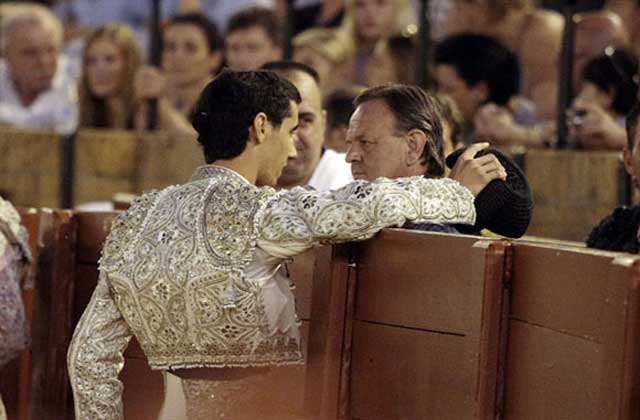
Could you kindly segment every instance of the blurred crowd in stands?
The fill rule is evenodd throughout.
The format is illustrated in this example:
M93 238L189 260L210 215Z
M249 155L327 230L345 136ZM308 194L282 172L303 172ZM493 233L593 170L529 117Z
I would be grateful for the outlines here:
M353 100L364 87L388 83L411 84L423 80L441 95L449 121L450 146L488 140L499 146L550 147L555 143L559 62L564 24L563 16L549 7L555 2L537 3L531 0L430 0L428 11L430 46L425 75L421 75L417 42L419 1L403 0L241 0L161 0L161 50L157 66L149 55L152 1L61 0L44 3L1 3L0 123L19 127L50 129L67 135L82 127L141 129L148 127L148 99L157 99L158 129L178 135L195 135L190 116L202 87L224 68L249 70L286 58L312 67L319 76L322 106L326 113L325 147L345 152L344 137ZM622 150L626 143L624 119L636 99L638 88L638 54L640 50L640 3L636 0L610 0L592 3L593 8L576 14L573 86L574 104L567 112L571 145L578 148Z

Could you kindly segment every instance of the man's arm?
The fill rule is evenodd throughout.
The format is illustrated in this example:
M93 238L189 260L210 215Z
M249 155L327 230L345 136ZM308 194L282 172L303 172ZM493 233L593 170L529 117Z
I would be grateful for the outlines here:
M475 218L474 197L471 191L456 181L449 179L426 179L422 177L391 179L380 178L374 182L356 181L338 190L323 193L298 187L281 193L280 199L272 206L263 221L257 244L271 254L280 257L292 256L315 245L367 239L383 228L390 226L401 226L408 220L421 222L474 224Z
M124 364L123 353L132 335L129 328L122 317L112 297L104 274L101 273L98 284L91 299L76 328L68 353L68 370L73 391L76 419L81 420L95 419L108 420L119 420L123 419L121 397L123 386L117 377Z

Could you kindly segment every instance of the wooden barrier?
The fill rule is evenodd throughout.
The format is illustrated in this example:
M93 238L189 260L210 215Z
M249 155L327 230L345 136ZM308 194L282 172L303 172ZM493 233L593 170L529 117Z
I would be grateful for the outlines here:
M526 234L535 236L574 241L584 241L593 227L623 201L624 179L621 175L621 152L537 150L528 150L525 157L525 171L533 190L534 202L533 220Z
M640 417L640 315L639 308L640 260L627 254L617 254L543 244L530 244L518 241L513 244L512 291L505 383L505 419L636 419Z
M640 344L639 309L640 259L626 254L599 252L571 246L388 229L367 242L320 248L296 258L289 269L294 279L303 335L308 341L306 366L272 370L264 404L287 419L485 419L638 418L640 414ZM73 416L65 360L70 335L96 284L98 255L116 213L90 213L43 210L39 222L39 261L33 308L34 339L28 373L29 395L10 395L7 405L11 413L26 413L16 401L28 401L28 415L20 414L18 419L66 419ZM162 374L150 370L137 343L133 339L125 353L126 363L123 371L125 419L155 419L164 399Z
M71 142L54 133L41 131L32 131L3 127L0 130L0 194L18 206L29 207L61 207L69 197L74 205L96 201L110 201L115 193L122 192L137 194L149 189L160 188L187 180L197 166L204 164L202 150L194 138L176 138L164 133L149 133L130 131L87 129L80 130Z
M134 131L92 130L86 130L78 131L75 143L74 175L73 192L75 205L97 201L110 201L114 194L119 192L132 193L137 192L138 163L141 158L141 151L139 145L139 136Z
M310 419L338 419L348 403L348 361L343 361L344 356L351 352L345 339L347 312L350 280L354 273L350 266L352 250L350 244L336 246L321 248L316 253L316 261L311 294L310 321L311 327L309 332L307 366L307 381L305 385L305 411Z
M503 307L506 303L504 267L507 249L504 242L465 236L458 236L399 230L385 230L376 238L362 244L357 256L356 297L353 315L349 410L344 418L371 419L494 419L499 403L498 373Z
M144 191L182 182L189 178L195 168L204 163L201 148L193 138L177 138L164 133L87 129L80 130L74 138L71 162L66 162L69 146L61 137L50 133L1 128L0 135L0 190L18 206L57 207L70 196L74 205L97 201L110 201L116 192L138 194ZM531 235L566 240L583 241L594 226L617 206L629 202L629 185L621 170L620 152L592 151L530 150L523 156L524 168L532 186L535 206L532 223L527 233Z
M169 185L187 181L197 166L204 164L201 149L194 138L176 138L163 133L140 133L132 131L94 130L85 129L78 132L75 144L74 205L97 201L110 201L115 193L121 192L139 194L147 190L162 188Z
M14 205L24 207L56 207L60 205L61 191L61 177L62 163L61 159L62 137L52 133L39 131L27 131L3 127L0 131L0 187L1 195L11 201Z
M152 189L158 189L173 184L186 182L190 178L197 167L205 164L202 149L195 139L189 137L177 138L164 133L146 133L140 138L142 159L139 163L139 181L135 192L139 193Z
M76 233L76 227L72 212L67 210L56 210L42 209L39 230L38 269L35 282L33 312L30 373L29 406L29 419L67 420L71 415L68 404L70 393L66 362L66 355L72 333L72 318Z

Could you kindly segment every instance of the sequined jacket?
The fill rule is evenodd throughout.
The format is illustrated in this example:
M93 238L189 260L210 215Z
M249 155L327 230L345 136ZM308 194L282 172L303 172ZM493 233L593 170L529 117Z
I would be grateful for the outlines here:
M386 226L401 226L407 219L428 222L473 224L475 218L474 197L466 188L451 180L432 180L421 177L392 180L381 179L373 183L358 181L336 191L323 193L301 188L278 192L269 187L256 187L231 170L213 165L200 167L188 183L143 195L124 213L115 220L100 259L100 278L92 298L76 329L68 355L69 372L74 394L77 419L122 419L121 385L117 376L124 364L122 354L130 338L135 334L153 369L276 365L302 362L297 324L282 328L277 325L282 316L268 316L279 302L265 292L283 260L317 245L367 239ZM259 279L253 274L264 264L269 264ZM281 286L279 296L288 294Z

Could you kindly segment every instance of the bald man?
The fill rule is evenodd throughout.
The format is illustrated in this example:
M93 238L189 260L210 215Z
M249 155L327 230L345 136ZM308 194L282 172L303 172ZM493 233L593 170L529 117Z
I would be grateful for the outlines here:
M574 18L575 26L575 38L574 57L573 80L574 92L578 92L580 88L580 81L583 68L590 59L602 53L607 46L622 47L627 47L629 44L629 34L620 16L610 11L605 10L595 11L576 14Z

